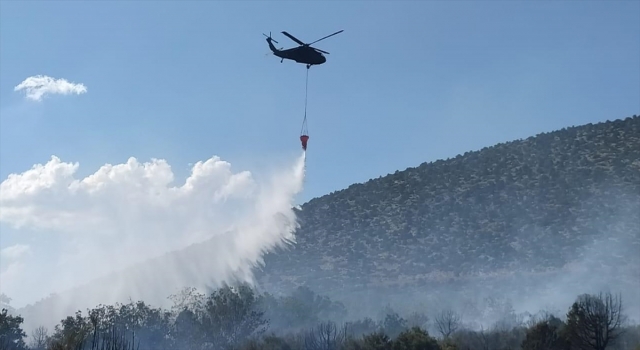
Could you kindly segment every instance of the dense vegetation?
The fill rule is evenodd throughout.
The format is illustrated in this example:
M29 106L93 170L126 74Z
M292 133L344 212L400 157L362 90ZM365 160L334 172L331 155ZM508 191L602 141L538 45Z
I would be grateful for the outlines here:
M275 289L305 284L324 294L337 296L345 286L363 289L430 285L435 282L460 283L486 275L517 274L523 277L520 285L531 280L524 274L541 274L558 271L561 278L578 265L586 271L599 268L603 276L626 278L640 274L640 115L624 119L568 128L465 153L454 158L427 163L314 199L303 205L299 213L301 227L296 234L297 244L287 251L267 254L265 270L258 273L262 284ZM638 286L635 280L625 282Z
M401 315L389 308L382 310L379 320L369 318L346 322L347 310L342 304L316 294L306 288L299 288L291 295L278 297L268 294L259 294L247 286L227 287L205 295L189 289L171 297L174 305L170 310L150 307L143 302L98 307L64 318L51 333L44 327L37 328L29 338L20 328L22 318L7 314L5 309L0 316L0 349L67 350L97 349L124 350L190 349L283 350L289 349L320 350L445 350L482 349L503 350L512 349L535 350L640 350L640 327L627 324L621 298L612 294L580 295L563 316L544 312L535 315L515 313L506 300L492 300L492 311L498 313L498 320L488 329L472 330L463 315L451 309L445 309L432 313L427 310L416 310L408 315Z

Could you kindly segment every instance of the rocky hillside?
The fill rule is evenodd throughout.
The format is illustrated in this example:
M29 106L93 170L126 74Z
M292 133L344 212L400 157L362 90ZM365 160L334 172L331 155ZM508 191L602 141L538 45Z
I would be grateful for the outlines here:
M482 276L520 273L537 274L575 267L606 269L614 274L616 269L640 267L640 115L625 119L568 128L486 148L450 159L427 163L382 177L312 200L304 205L299 213L301 228L297 233L297 244L288 251L270 254L265 258L266 266L258 275L264 285L282 288L306 283L320 292L345 286L369 288L373 286L419 285L425 282L461 280Z

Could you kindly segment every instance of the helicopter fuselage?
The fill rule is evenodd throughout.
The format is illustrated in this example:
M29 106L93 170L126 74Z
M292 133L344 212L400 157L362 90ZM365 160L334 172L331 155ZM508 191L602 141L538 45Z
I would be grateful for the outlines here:
M283 59L287 59L292 60L296 62L311 65L318 65L322 64L326 62L326 57L321 53L310 47L305 46L301 46L289 49L279 50L267 39L270 48L274 55Z

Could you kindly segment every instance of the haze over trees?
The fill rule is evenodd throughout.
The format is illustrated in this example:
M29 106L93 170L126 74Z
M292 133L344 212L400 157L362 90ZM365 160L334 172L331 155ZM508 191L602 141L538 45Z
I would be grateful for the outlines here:
M0 316L0 349L78 349L144 350L159 349L221 349L253 350L268 349L340 350L373 349L406 350L483 349L564 350L634 350L640 348L640 326L626 323L622 299L609 293L579 295L564 315L554 315L544 311L536 315L514 313L508 306L498 321L486 328L472 329L466 319L449 309L435 313L433 325L428 310L416 311L408 315L402 315L387 307L379 319L349 319L344 305L317 294L305 287L300 287L290 295L276 297L267 293L261 294L244 285L234 288L226 287L206 295L189 288L172 297L174 304L170 310L153 308L141 301L98 307L68 316L57 324L50 335L47 329L39 327L29 337L21 328L22 318L8 315L5 309ZM410 319L420 316L421 325L411 324ZM442 336L433 333L436 328Z

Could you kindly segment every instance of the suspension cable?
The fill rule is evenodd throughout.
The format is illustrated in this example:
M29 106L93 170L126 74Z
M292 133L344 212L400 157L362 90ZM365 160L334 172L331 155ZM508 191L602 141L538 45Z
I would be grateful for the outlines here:
M305 96L305 100L304 117L301 131L301 135L305 135L308 133L307 126L307 111L308 91L308 77L309 69L307 69L306 72L306 77Z

